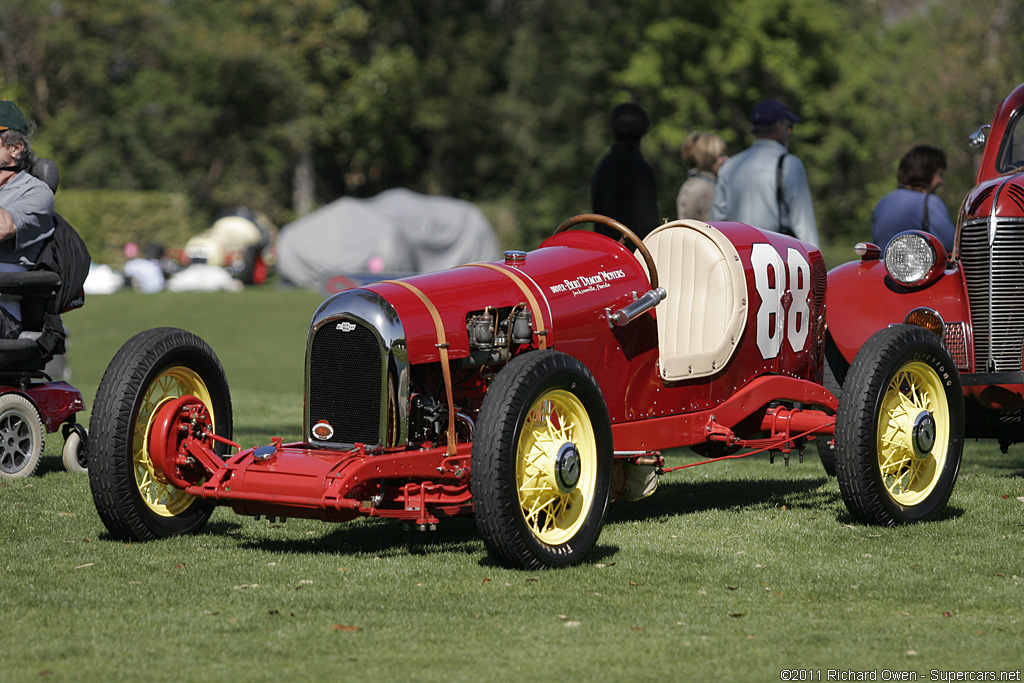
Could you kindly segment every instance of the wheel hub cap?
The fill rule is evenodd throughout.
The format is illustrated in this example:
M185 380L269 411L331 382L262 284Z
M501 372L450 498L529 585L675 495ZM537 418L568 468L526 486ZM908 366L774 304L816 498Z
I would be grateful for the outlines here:
M912 431L912 439L914 455L917 458L924 458L930 455L936 441L936 425L933 415L928 411L921 411L915 420Z
M557 484L561 492L567 493L573 490L579 482L581 474L581 462L579 453L575 444L571 442L566 442L560 447L555 459L555 471Z

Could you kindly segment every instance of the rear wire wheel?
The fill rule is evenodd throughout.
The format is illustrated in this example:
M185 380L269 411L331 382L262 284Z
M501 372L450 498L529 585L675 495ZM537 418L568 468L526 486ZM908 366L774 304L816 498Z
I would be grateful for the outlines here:
M846 378L836 426L837 476L840 489L852 515L860 521L887 526L930 520L939 514L953 491L961 460L964 434L964 408L958 372L937 335L914 326L898 325L876 332L859 351Z
M505 565L527 569L568 566L580 562L599 537L609 497L613 459L610 423L605 403L593 377L582 363L570 356L554 351L535 351L515 358L500 372L483 401L473 444L471 484L478 527L492 553Z
M212 512L212 506L172 485L156 466L150 454L149 439L159 409L168 402L185 395L195 396L205 405L218 435L230 440L232 431L231 401L223 368L211 348L199 337L178 328L159 328L140 333L131 339L119 350L105 372L95 399L90 426L89 476L95 504L103 522L114 537L124 540L145 540L197 532L202 528ZM217 452L223 456L226 447L217 443Z

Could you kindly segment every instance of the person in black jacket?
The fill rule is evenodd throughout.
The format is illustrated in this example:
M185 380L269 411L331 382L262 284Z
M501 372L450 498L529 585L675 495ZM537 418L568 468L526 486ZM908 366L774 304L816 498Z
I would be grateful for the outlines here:
M599 163L591 181L592 212L615 219L643 238L660 223L657 201L656 175L650 164L644 159L640 150L640 141L649 128L649 118L644 109L636 103L627 103L616 106L611 113L611 128L614 144ZM597 225L597 231L617 239L621 237L620 233L606 226Z

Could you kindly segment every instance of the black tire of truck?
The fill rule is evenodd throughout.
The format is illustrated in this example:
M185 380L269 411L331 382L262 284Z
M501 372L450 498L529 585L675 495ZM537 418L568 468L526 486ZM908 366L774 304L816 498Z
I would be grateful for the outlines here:
M232 433L232 410L229 389L222 366L211 348L195 334L176 328L156 328L139 333L126 342L113 358L102 378L94 403L89 429L89 480L95 505L103 523L113 538L129 541L142 541L200 532L212 512L212 505L173 486L155 468L145 445L156 411L165 402L183 395L195 395L205 404L213 420L215 432L228 440ZM223 456L228 448L217 443L216 451Z
M940 338L930 332L916 326L896 325L876 332L859 351L847 376L837 418L836 439L837 478L842 496L854 518L865 523L890 526L934 519L948 502L958 475L964 440L964 408L959 375Z
M611 429L607 408L595 379L583 363L563 353L547 350L526 353L513 359L496 377L485 397L479 415L471 462L471 487L478 528L492 554L505 566L530 570L568 566L582 561L599 537L609 499L613 461Z

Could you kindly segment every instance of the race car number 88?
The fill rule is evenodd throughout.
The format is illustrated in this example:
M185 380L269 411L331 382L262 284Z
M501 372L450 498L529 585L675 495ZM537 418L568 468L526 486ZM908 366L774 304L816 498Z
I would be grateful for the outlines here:
M801 351L805 346L809 330L810 308L810 267L804 255L797 249L789 248L785 262L780 254L772 245L765 243L755 243L751 252L751 264L754 271L756 289L761 301L756 318L756 341L763 358L768 359L777 357L785 340L794 351Z

